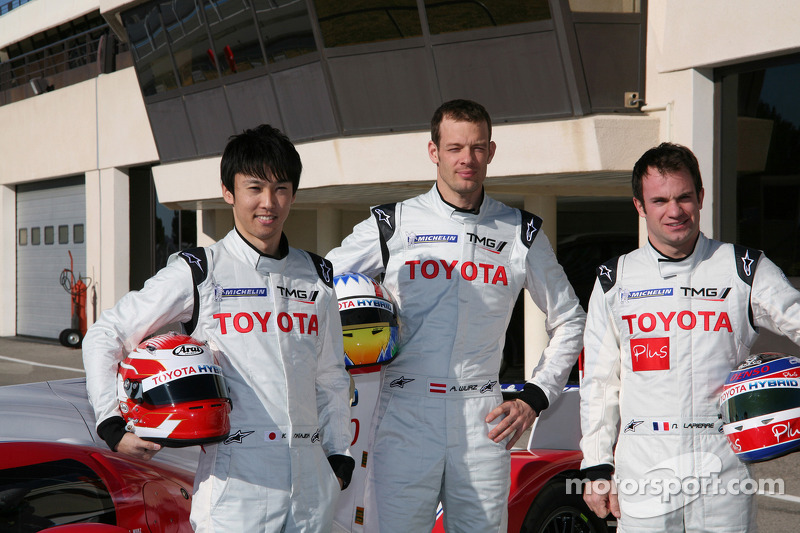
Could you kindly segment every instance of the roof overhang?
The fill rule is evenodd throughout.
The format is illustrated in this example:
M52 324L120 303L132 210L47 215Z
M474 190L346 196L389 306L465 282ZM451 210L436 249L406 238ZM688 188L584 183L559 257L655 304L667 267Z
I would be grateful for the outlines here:
M518 203L525 195L583 196L630 196L630 171L641 154L659 142L659 120L645 115L635 116L599 115L568 120L515 124L501 124L493 126L493 139L498 147L484 187L495 197L510 204ZM434 168L427 154L429 132L413 132L360 137L350 137L297 144L304 168L294 209L312 209L321 207L354 208L405 199L428 190L435 178ZM220 156L157 166L153 170L159 201L170 208L197 209L214 209L227 207L221 198L219 171Z

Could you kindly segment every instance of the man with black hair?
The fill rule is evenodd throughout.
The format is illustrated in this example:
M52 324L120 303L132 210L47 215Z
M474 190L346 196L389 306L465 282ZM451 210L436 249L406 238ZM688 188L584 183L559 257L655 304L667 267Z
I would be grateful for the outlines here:
M296 193L302 168L298 153L285 135L266 124L230 138L221 159L222 197L232 207L235 227L227 236L213 246L180 252L139 291L128 293L90 328L82 344L89 396L97 417L97 431L112 450L149 460L161 447L127 431L117 403L116 365L146 337L173 322L182 322L187 333L207 343L216 353L232 397L231 434L238 437L204 447L195 479L191 521L196 531L248 531L325 532L331 529L337 493L348 484L355 464L349 452L350 439L349 378L344 367L341 326L331 264L319 256L290 247L282 230Z
M718 400L727 376L747 358L762 326L800 343L800 294L762 251L706 238L698 227L704 192L697 158L686 146L664 143L647 151L634 166L632 178L633 203L647 227L648 244L600 265L589 305L585 337L584 371L581 383L582 452L585 477L584 500L601 518L611 513L619 519L618 530L664 532L702 531L755 532L755 501L742 482L749 478L749 470L736 456L721 429Z
M401 326L399 355L383 370L381 390L371 430L365 508L365 532L429 532L434 524L437 504L443 504L445 529L449 532L505 532L510 476L510 449L539 414L559 395L579 354L585 315L535 215L505 205L484 194L483 184L496 148L491 138L491 119L483 106L469 100L455 100L442 104L433 115L428 153L437 170L436 181L429 192L403 202L372 207L372 217L360 223L338 248L327 254L337 272L356 271L375 277L384 275L383 284L396 299ZM516 298L524 287L545 314L550 341L519 399L503 402L498 380L505 336Z

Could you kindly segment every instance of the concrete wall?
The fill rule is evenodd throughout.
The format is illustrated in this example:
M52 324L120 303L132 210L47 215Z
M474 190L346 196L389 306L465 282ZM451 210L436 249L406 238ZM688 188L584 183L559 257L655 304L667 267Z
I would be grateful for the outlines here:
M130 166L159 160L133 67L110 74L105 74L90 80L0 107L0 151L0 184L18 183L84 173L94 169Z

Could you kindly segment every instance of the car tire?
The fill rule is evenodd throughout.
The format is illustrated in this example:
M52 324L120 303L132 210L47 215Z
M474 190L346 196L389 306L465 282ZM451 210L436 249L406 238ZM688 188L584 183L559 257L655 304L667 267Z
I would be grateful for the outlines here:
M580 493L567 493L566 479L555 479L546 484L536 497L528 510L520 533L543 533L567 531L579 533L607 533L609 530L606 522L589 510Z
M59 336L59 340L62 345L66 347L73 348L79 348L81 345L83 336L82 336L80 331L76 329L66 329L61 332Z

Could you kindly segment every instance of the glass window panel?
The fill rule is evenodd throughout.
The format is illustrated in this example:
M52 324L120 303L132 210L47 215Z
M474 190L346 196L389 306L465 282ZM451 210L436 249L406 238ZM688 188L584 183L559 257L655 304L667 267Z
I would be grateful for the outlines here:
M140 85L144 96L149 96L178 88L170 55L157 4L148 4L139 6L127 11L123 14L122 19L130 40L130 48L134 56Z
M18 243L21 247L27 245L28 241L28 233L27 228L20 228L19 230Z
M219 78L216 66L216 59L209 41L207 27L201 19L200 13L195 0L169 0L161 3L161 11L164 25L167 30L181 85L188 86Z
M569 4L572 12L592 12L615 13L641 13L641 0L570 0Z
M84 224L75 224L73 227L73 243L79 244L84 242Z
M800 108L797 104L797 89L800 85L800 62L738 74L738 114L736 124L736 153L737 243L762 249L789 277L800 277Z
M3 498L3 511L0 515L0 532L37 531L54 525L74 523L78 521L108 524L116 524L116 513L113 500L101 477L86 465L72 459L61 459L5 469L0 472L0 493L15 496Z
M345 2L338 0L314 0L325 47L331 47L400 39L422 35L418 8L415 0L357 0Z
M518 0L486 0L482 1L470 0L457 1L449 0L425 0L425 6L431 34L437 34L495 27L505 25L551 19L548 0L530 0L522 2Z
M59 244L69 244L69 225L58 225L58 240Z
M254 0L253 4L255 8L259 30L264 42L268 63L274 63L316 51L316 44L312 33L310 17L305 2L298 0Z
M252 68L265 65L252 12L249 3L245 0L205 0L204 5L206 19L210 28L216 52L216 60L220 67L223 76L252 69Z
M34 245L39 245L41 242L41 232L39 227L35 227L31 228L31 244Z
M49 245L55 244L54 243L54 227L52 226L46 226L44 229L44 244Z

